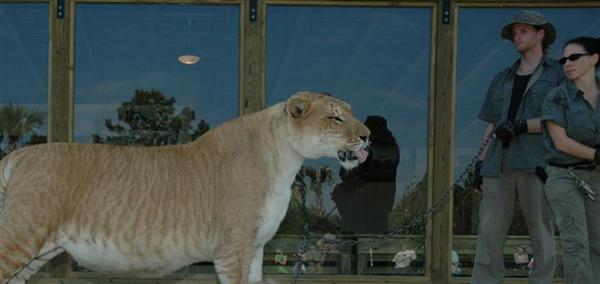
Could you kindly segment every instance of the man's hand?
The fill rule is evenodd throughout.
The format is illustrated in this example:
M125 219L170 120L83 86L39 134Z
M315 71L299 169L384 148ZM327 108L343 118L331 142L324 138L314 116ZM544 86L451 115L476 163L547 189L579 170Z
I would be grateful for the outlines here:
M494 133L495 137L502 141L504 143L508 143L516 136L527 132L527 120L518 120L516 121L510 121L504 122L500 124L495 128Z
M506 143L510 142L515 135L512 127L510 123L511 122L503 122L496 127L493 132L495 137L500 140L504 143Z

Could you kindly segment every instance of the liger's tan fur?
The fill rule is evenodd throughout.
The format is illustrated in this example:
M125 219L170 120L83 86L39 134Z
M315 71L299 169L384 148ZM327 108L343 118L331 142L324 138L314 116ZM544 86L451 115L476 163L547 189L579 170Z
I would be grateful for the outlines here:
M192 143L173 146L149 147L54 143L27 147L13 152L0 162L0 283L23 283L50 258L63 251L69 252L80 264L99 271L124 272L154 271L164 274L198 261L214 261L221 283L245 283L261 281L263 246L275 233L285 214L290 196L290 185L305 158L336 157L339 151L356 151L364 145L370 131L353 117L348 104L326 95L300 92L285 102L226 123L208 132ZM346 167L355 166L357 162L341 163Z

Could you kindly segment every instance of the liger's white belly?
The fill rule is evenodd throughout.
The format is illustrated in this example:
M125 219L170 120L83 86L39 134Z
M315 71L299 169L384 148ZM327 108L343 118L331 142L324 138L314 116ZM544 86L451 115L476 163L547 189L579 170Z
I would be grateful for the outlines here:
M179 269L185 266L200 260L191 256L185 252L182 244L172 244L169 242L160 243L159 247L151 247L143 244L136 246L113 240L105 240L91 243L90 238L77 238L64 241L62 246L80 265L98 272L155 272L158 274L165 274Z

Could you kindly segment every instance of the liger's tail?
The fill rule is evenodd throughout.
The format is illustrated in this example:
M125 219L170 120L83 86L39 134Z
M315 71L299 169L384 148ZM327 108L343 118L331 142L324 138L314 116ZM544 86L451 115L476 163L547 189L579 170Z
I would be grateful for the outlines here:
M9 155L0 160L0 215L1 217L5 206L5 202L7 197L8 191L8 187L11 176L11 164L12 158L11 160L11 155Z

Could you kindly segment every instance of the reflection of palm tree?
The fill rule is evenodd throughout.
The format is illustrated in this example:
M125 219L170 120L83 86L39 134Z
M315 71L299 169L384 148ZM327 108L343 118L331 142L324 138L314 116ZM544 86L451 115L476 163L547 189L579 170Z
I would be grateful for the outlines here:
M10 102L0 108L0 143L3 142L6 134L7 140L7 145L5 149L0 151L4 154L7 154L17 148L19 143L23 137L29 134L34 133L34 129L40 127L44 122L46 114L42 111L29 109L23 106L17 105Z

